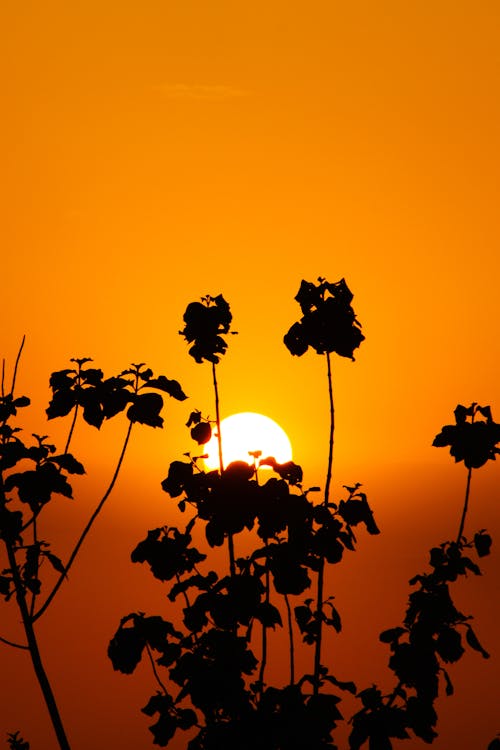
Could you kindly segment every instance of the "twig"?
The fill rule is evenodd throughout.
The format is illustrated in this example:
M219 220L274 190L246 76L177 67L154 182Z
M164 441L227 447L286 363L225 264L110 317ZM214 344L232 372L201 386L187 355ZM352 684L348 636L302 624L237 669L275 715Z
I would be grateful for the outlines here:
M469 468L468 471L466 487L464 503L463 510L461 518L460 525L456 542L458 546L462 538L466 517L468 508L471 481L472 473L472 468Z
M23 349L25 341L26 336L24 334L22 340L16 359L13 374L11 389L11 395L14 395L15 384L17 376L17 372L20 359Z
M106 491L87 524L73 550L63 572L61 574L48 597L40 608L32 618L34 622L43 614L51 602L69 571L73 563L84 540L103 507L115 484L124 459L125 454L131 434L133 423L130 422L128 428L120 456L112 479Z
M315 646L314 667L314 682L313 689L314 695L318 695L319 689L321 658L323 607L324 567L324 558L320 558L320 565L318 573L318 583L316 612L318 629ZM332 473L335 422L331 366L330 353L326 351L329 399L330 419L328 462L324 496L324 506L328 505Z

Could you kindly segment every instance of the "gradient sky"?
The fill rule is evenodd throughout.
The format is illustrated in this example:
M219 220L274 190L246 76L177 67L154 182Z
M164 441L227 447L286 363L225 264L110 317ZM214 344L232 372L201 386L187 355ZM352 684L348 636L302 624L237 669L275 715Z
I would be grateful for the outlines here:
M66 427L43 422L49 373L66 366L71 356L90 356L110 375L139 360L181 382L190 399L185 404L169 403L165 431L138 431L120 482L66 587L40 625L42 646L75 750L103 746L140 750L152 746L139 708L155 688L147 672L131 679L114 674L104 652L121 616L133 610L161 611L164 593L145 571L129 562L129 552L150 527L170 522L173 513L158 486L170 462L192 447L183 425L193 407L213 413L209 369L192 362L178 333L188 301L222 292L231 305L237 331L220 371L223 415L252 409L272 417L287 431L309 485L323 483L328 418L324 361L311 354L292 360L281 340L300 312L293 298L302 279L347 279L366 338L353 362L336 361L334 371L337 418L335 494L345 482L363 481L383 533L377 540L360 538L360 551L339 573L346 632L342 654L366 652L363 679L378 680L388 657L377 632L401 621L409 577L424 567L429 547L456 534L466 473L431 442L458 402L490 404L499 421L499 284L500 8L494 0L420 2L230 2L50 0L19 3L7 0L0 11L2 90L0 216L3 237L1 354L11 367L22 335L27 335L18 388L32 397L25 430L64 438ZM493 657L488 663L469 654L455 671L456 695L443 703L436 749L484 747L497 731L499 640L499 558L496 548L484 564L485 576L462 587L463 608L477 616L477 630ZM104 425L100 435L82 426L73 449L88 469L88 479L78 484L80 503L58 502L48 520L62 557L75 538L118 456L122 425ZM23 654L1 650L2 732L21 729L34 748L51 748L51 731ZM491 464L475 476L469 530L485 527L499 540L498 467ZM361 668L344 656L346 678ZM4 636L13 635L15 623L7 620Z

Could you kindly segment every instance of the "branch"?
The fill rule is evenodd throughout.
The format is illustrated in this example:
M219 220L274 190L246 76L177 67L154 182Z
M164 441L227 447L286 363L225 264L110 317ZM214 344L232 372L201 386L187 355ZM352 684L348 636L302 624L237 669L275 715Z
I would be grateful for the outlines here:
M45 602L35 614L32 619L34 622L42 615L49 605L66 577L75 559L84 540L109 496L116 482L119 472L121 468L132 430L133 423L130 422L120 456L112 479L105 493L88 522L73 550L66 566Z

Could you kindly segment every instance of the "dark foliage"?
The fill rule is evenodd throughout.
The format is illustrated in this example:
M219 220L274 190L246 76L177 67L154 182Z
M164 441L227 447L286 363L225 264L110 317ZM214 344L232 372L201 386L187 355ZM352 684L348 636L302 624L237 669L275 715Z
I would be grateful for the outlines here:
M302 318L290 328L283 341L293 355L301 356L311 347L319 354L336 352L339 356L354 359L353 352L365 340L351 304L353 297L344 279L334 283L330 283L320 277L317 285L303 280L295 298L301 307Z
M458 405L454 410L456 425L445 425L433 441L433 446L440 447L450 447L450 453L457 462L463 461L467 468L474 469L481 467L489 460L495 460L496 456L500 451L497 446L500 442L500 424L493 422L490 406L483 407L473 402L469 407Z

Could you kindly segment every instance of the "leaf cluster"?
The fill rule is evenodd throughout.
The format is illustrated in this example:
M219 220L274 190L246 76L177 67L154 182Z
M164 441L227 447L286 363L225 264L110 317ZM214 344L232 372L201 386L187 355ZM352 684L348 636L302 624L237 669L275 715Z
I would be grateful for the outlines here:
M347 497L337 504L315 505L301 486L302 469L291 461L281 464L270 456L259 463L273 468L273 475L261 483L258 466L236 461L222 471L202 471L194 461L173 461L161 488L185 511L189 506L194 514L184 530L166 527L150 531L131 554L134 562L147 562L155 578L171 583L167 598L173 602L181 595L184 599L179 653L168 671L170 684L174 683L181 689L176 699L162 689L163 698L154 696L154 705L168 729L163 735L155 724L150 727L157 744L167 745L177 720L179 730L185 727L173 708L186 704L197 712L198 735L187 746L191 749L250 747L252 742L273 750L283 747L296 748L307 736L311 748L332 748L331 731L340 715L337 707L340 697L330 694L315 695L305 689L308 679L312 686L313 676L307 676L300 682L281 690L249 679L259 664L253 651L252 632L257 622L264 628L283 627L278 598L305 594L324 557L331 564L339 563L345 550L355 550L355 526L364 525L369 533L379 533L365 494L359 491L359 484L347 488ZM220 576L213 570L205 572L198 567L207 557L193 546L192 534L195 524L203 526L205 538L210 547L221 546L230 536L254 529L260 544L249 554L236 560L236 575ZM340 632L341 620L330 596L319 613L312 605L312 597L292 610L305 644L315 644L320 620ZM114 668L129 674L143 649L144 638L136 640L132 660L127 655L129 633L123 637L124 623L136 622L131 614L122 623L109 648ZM320 684L355 691L353 683L339 682L323 668ZM285 732L284 725L294 716L293 731ZM269 601L269 581L273 583L274 601ZM155 664L165 666L162 656Z
M180 333L191 346L188 353L194 358L197 363L201 363L205 360L215 364L219 362L221 356L225 354L228 345L223 336L229 333L232 317L229 305L220 293L215 297L208 295L202 298L201 302L193 302L188 305L183 317L185 327Z
M450 447L450 453L457 463L463 461L466 467L470 469L476 469L481 467L489 460L495 460L496 456L500 451L497 446L500 442L500 424L493 422L490 406L481 407L474 402L468 407L459 404L454 411L455 419L455 425L445 425L440 432L434 439L433 446L438 447Z
M439 694L441 679L447 696L453 694L454 690L446 665L459 661L464 654L466 645L488 659L489 655L481 645L470 622L473 617L460 613L452 600L449 585L467 574L480 575L480 569L467 553L471 549L483 558L488 553L491 542L489 535L480 531L471 542L447 542L430 550L430 571L410 579L410 585L418 587L410 595L403 625L383 631L379 639L390 646L389 668L393 671L398 681L394 692L386 697L374 686L359 693L364 708L353 717L353 728L349 740L351 750L359 750L367 741L370 748L385 750L392 748L392 738L407 739L413 734L429 743L437 736L435 702Z
M293 355L302 356L311 346L318 354L336 353L340 356L354 359L353 352L365 340L351 304L353 296L344 279L331 284L321 277L316 285L303 279L295 299L301 307L302 318L291 326L284 338L284 343Z
M49 419L65 416L77 407L81 407L84 421L99 429L104 421L112 418L128 407L126 415L130 421L148 425L154 427L162 427L163 419L160 415L163 405L162 392L181 402L187 398L177 380L170 380L163 375L155 378L151 369L145 367L143 363L133 365L116 376L105 378L101 369L83 367L90 359L73 359L77 367L54 372L50 379L52 398L46 412Z

